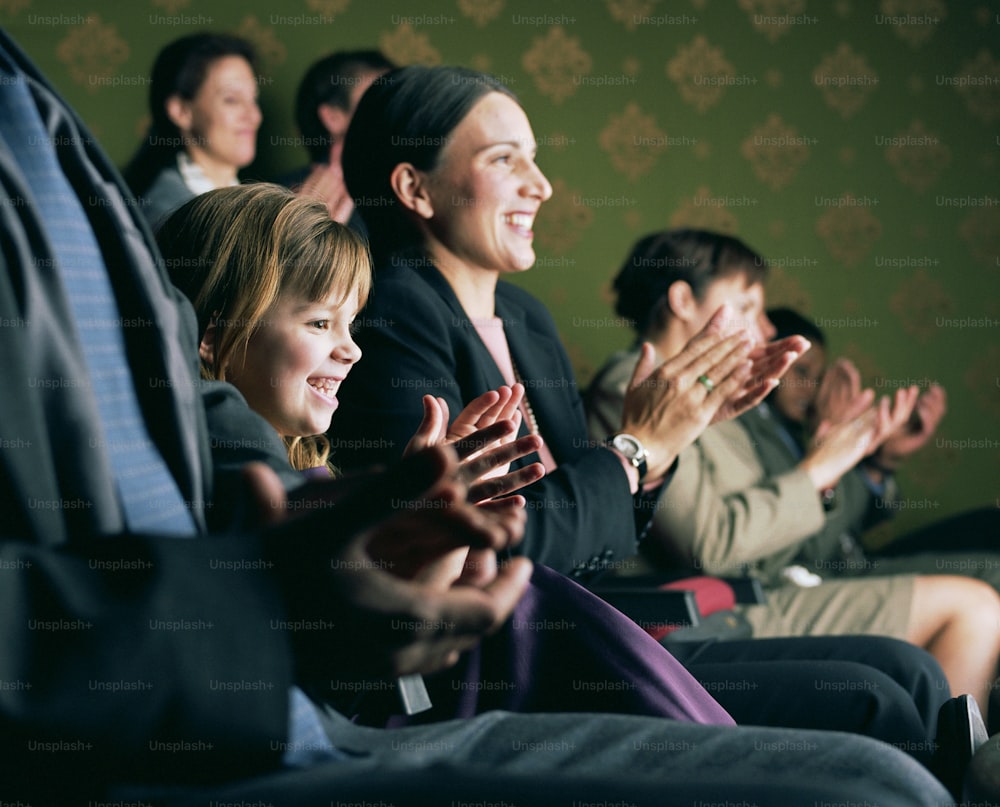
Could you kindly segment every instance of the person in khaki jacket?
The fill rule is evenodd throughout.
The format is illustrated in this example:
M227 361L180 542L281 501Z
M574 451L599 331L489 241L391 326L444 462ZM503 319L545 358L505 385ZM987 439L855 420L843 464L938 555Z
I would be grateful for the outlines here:
M751 574L761 579L768 591L768 603L743 607L757 637L808 635L876 634L905 639L928 650L938 659L955 692L968 692L987 704L1000 653L1000 596L987 584L960 576L907 574L826 581L793 564L804 542L823 528L839 480L907 421L916 398L915 390L900 390L893 399L876 402L868 389L843 404L841 421L824 423L802 460L787 472L768 476L758 457L754 440L739 422L716 423L680 455L675 477L660 499L642 549L647 558L661 566L694 567L711 575ZM651 234L638 242L616 278L617 312L631 321L644 344L614 355L596 377L589 394L589 428L594 439L604 438L620 413L622 399L641 354L652 349L661 357L671 356L724 304L734 327L752 328L763 343L775 332L764 314L763 284L767 263L738 239L701 230L676 230ZM712 394L713 380L702 376L706 396Z
M1000 532L1000 511L994 506L980 506L935 519L912 531L888 528L889 540L876 547L867 547L861 537L871 527L891 520L899 511L908 507L938 506L939 502L904 497L895 475L908 459L930 442L947 411L947 395L942 385L922 381L908 386L921 388L908 423L840 479L827 509L823 528L802 545L796 562L822 577L883 575L903 573L932 574L954 573L984 580L1000 591L1000 556L997 552L997 537ZM755 451L768 476L781 474L796 466L805 454L817 422L838 417L838 410L862 389L859 371L848 359L841 357L829 362L825 336L815 324L790 308L769 309L768 317L777 330L776 340L795 333L809 340L813 346L796 361L765 402L740 416L739 421L755 443Z

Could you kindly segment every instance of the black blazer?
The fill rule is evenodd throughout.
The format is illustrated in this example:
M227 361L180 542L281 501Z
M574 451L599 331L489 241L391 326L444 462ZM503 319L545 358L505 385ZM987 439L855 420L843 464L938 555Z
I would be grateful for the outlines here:
M373 295L358 321L357 342L364 353L338 394L341 404L330 429L334 463L348 469L398 459L420 421L424 393L445 398L452 418L475 397L506 382L445 278L432 265L399 262L377 269ZM496 293L496 313L503 321L512 357L519 370L540 431L557 462L557 470L526 489L528 524L525 538L518 551L561 572L581 576L635 553L636 539L633 498L619 456L588 439L582 403L571 366L552 319L544 305L522 289L500 281Z

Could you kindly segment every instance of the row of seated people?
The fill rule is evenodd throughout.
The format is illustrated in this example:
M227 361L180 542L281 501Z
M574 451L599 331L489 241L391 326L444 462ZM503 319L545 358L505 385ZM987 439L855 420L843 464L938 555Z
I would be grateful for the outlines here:
M521 425L544 434L554 421L536 397L531 352L568 370L548 315L527 295L497 281L499 273L532 266L531 219L551 190L536 166L527 118L501 84L465 71L406 69L363 101L345 146L348 153L379 131L382 143L438 142L438 148L385 157L365 184L387 202L367 218L376 255L401 282L418 267L461 305L452 327L465 323L492 361L509 366L507 384L468 407L439 373L439 399L420 400L410 462L386 477L304 481L288 463L323 465L323 441L300 444L326 428L359 352L349 332L371 283L363 247L320 206L266 186L211 192L183 207L161 231L168 267L218 267L238 274L197 299L198 327L155 267L155 249L114 188L115 175L99 152L54 144L90 141L36 135L80 125L10 41L3 39L3 140L8 282L4 311L21 324L5 335L5 351L26 380L12 389L5 492L14 520L3 550L16 570L4 625L11 676L35 691L5 697L3 742L19 772L7 786L12 795L113 781L122 795L180 782L190 785L271 771L278 762L311 768L204 792L203 800L263 794L280 803L317 803L360 795L419 805L486 792L532 804L555 804L602 796L652 804L724 797L783 803L803 797L884 797L884 803L941 804L949 797L925 772L890 747L847 735L733 727L732 716L656 643L566 579L515 558L498 567L495 550L525 537L526 551L580 568L581 547L635 547L634 505L670 489L675 457L715 418L726 419L756 403L805 347L801 339L755 349L744 331L729 334L723 309L672 359L657 366L649 347L626 398L622 438L607 446L578 445L567 459L551 440L542 480L533 464L497 475L489 470L542 448L537 436L511 440ZM433 672L498 627L501 631L461 661L465 684L446 691L482 693L501 663L527 682L510 697L452 698L422 726L364 729L344 716L382 707L344 701L339 693L377 691L375 674ZM46 777L31 745L66 745L58 764L79 778ZM207 619L226 627L209 638L152 627ZM419 361L464 345L422 336L409 357ZM869 655L897 652L935 678L930 657L881 641ZM37 636L42 624L84 621L84 636ZM927 714L921 714L902 748L927 752ZM567 655L589 672L550 678L551 661ZM138 675L151 691L131 701L112 686ZM242 697L220 697L212 685L252 680L271 685L239 688ZM232 382L195 388L190 367L200 357L205 374ZM839 698L813 720L845 719L850 698ZM16 455L14 436L28 446L61 446L56 455ZM100 186L112 204L84 209L79 200ZM538 635L538 625L575 622L570 636ZM574 431L583 423L578 399L560 413ZM219 581L216 568L273 569ZM332 243L324 258L302 248L325 234ZM31 507L30 501L85 501L80 508ZM771 682L772 720L789 696ZM109 683L105 695L83 697L84 681ZM219 253L245 240L250 252L219 262ZM258 271L269 259L275 267L268 296ZM484 204L449 210L456 191ZM553 709L592 714L598 701L619 715L549 714ZM870 707L849 728L872 733ZM463 464L457 469L450 452L430 445L456 442ZM898 706L916 713L916 698L903 688ZM795 766L773 766L794 745ZM44 376L80 384L30 384ZM245 525L262 520L277 522L261 532ZM526 329L522 345L503 329ZM307 264L312 276L292 279Z
M180 155L179 166L220 156L201 146L221 142L221 137L209 138L213 102L218 103L238 80L240 74L252 76L252 56L243 43L200 35L174 42L161 56L154 71L160 91L153 93L154 111L166 111L167 121L153 124L161 132L172 126L177 127L188 146ZM309 142L318 144L313 153L319 162L327 155L325 170L313 170L306 181L330 181L331 175L339 180L338 165L345 129L361 95L374 78L391 66L378 56L363 53L353 55L353 61L343 56L320 61L301 84L297 114L302 132ZM242 130L237 133L243 146L242 159L252 158L252 141L260 117L253 115L255 88L251 91L251 82L244 81ZM921 620L919 636L935 637L942 626L955 621L969 621L963 616L972 593L960 586L963 596L954 606L958 616L942 613L940 608L932 609L929 619ZM864 627L868 631L911 637L915 631L908 631L908 609L904 606L895 609L897 625L873 624ZM174 77L200 74L187 68L185 62L197 57L208 63L201 66L202 86L178 88ZM958 667L958 681L964 685L973 680L977 681L979 695L990 689L982 675L963 672L971 666L963 662ZM325 88L349 86L350 91L339 90L345 97L334 103L316 102ZM187 185L170 198L170 207L206 185L193 187ZM770 635L795 635L801 632L798 625L787 623L772 631ZM225 184L234 183L239 161L234 150ZM844 632L842 627L833 630L830 624L818 624L813 618L812 633ZM174 180L184 177L185 172L170 164L160 176L169 176ZM342 182L336 182L341 201L350 205L350 196L342 191ZM750 610L774 615L778 610L772 606ZM844 623L849 631L857 630L857 619L847 619ZM344 213L340 202L330 206L332 214ZM151 133L148 143L161 143L165 140ZM821 606L827 613L834 610L835 604L827 602ZM978 609L984 620L989 618L989 610ZM901 578L894 581L897 587L904 586L906 581ZM755 626L757 635L769 635L759 627ZM143 163L141 154L131 166ZM188 104L181 100L186 94L192 99ZM948 641L943 646L948 649L955 643ZM955 677L949 658L946 663ZM201 120L195 115L200 110Z
M767 591L767 604L745 608L755 636L814 635L866 632L901 637L932 650L941 662L953 686L987 700L992 692L1000 639L993 625L996 591L1000 586L1000 558L996 558L997 512L986 508L926 528L922 535L900 538L888 555L865 553L858 538L873 519L890 511L900 495L893 472L932 437L946 407L943 388L905 387L873 407L874 391L862 389L856 368L840 359L818 385L825 363L822 332L785 311L778 314L785 333L806 334L812 345L766 402L731 421L710 427L682 452L677 473L657 503L643 548L643 558L655 567L694 567L713 574L751 574L761 579ZM634 323L638 338L653 344L658 354L669 357L716 306L727 301L740 316L760 321L766 339L775 336L775 328L762 312L767 261L735 238L702 231L679 230L653 234L639 242L614 280L617 313ZM613 356L596 377L588 393L590 433L597 439L613 432L623 410L625 393L641 352L640 345ZM882 436L869 440L865 423L883 414L888 425ZM940 644L950 629L964 639Z
M465 116L407 112L394 102L399 85L421 85L426 108L457 103L447 85L449 72L406 68L371 86L361 100L347 134L344 151L345 178L353 196L362 200L376 269L373 295L361 318L356 339L365 356L342 391L336 431L345 435L335 457L346 469L396 457L419 420L422 394L431 389L455 412L473 398L504 383L525 385L523 427L544 437L546 477L527 488L529 529L521 551L561 572L580 577L603 563L612 566L636 551L635 533L622 528L634 516L637 493L641 515L673 515L675 482L698 470L692 461L646 469L645 478L617 488L610 484L614 459L602 446L608 434L631 438L612 440L612 447L639 466L644 455L672 460L714 419L727 420L776 384L769 361L783 368L804 349L804 342L765 342L770 327L763 313L764 260L744 252L706 289L673 282L672 267L691 265L693 258L640 250L636 261L673 292L645 295L672 338L657 357L653 343L643 343L628 371L608 430L589 440L570 365L548 313L530 294L499 280L503 274L524 271L534 265L531 224L552 189L534 162L534 140L525 114L502 86L494 84L479 102L469 101ZM888 576L813 587L814 607L809 631L779 624L759 636L872 634L894 636L926 648L938 659L956 690L986 698L995 680L1000 638L995 628L1000 599L986 583L958 576ZM790 508L807 536L821 527L822 508L820 494L868 454L897 445L896 437L913 405L911 390L892 402L872 403L870 394L853 396L854 415L836 424L817 446L810 468L794 477L790 493L804 502ZM677 444L679 421L656 412L649 397L690 394L714 405ZM743 345L707 351L703 360L689 361L684 351L712 329ZM752 401L723 402L733 389L740 391L749 378L756 384ZM781 615L788 611L778 592L757 613ZM417 131L446 146L409 148L397 145L417 141ZM766 524L777 513L765 503L753 508L753 517ZM699 502L687 485L678 496L690 508ZM884 600L897 597L897 613L885 614ZM756 538L746 548L734 537L727 544L748 555ZM701 539L691 524L684 524L685 540ZM716 241L701 250L710 256L726 245ZM459 70L452 83L475 83ZM721 644L717 661L736 650Z
M588 565L574 562L572 558L601 556L614 557L614 552L635 542L623 531L636 489L627 491L624 510L607 506L615 497L605 491L609 480L608 466L592 468L586 464L607 461L607 451L587 449L588 440L577 438L576 456L568 455L566 447L576 425L566 415L581 406L574 399L565 358L552 350L554 331L541 310L525 296L514 298L510 316L468 317L469 309L484 302L483 288L476 289L476 273L484 280L489 264L461 263L468 260L468 250L479 248L478 260L485 256L495 266L506 260L516 269L528 267L535 261L529 238L520 233L511 235L509 244L522 247L521 255L503 252L509 247L489 241L494 221L503 229L514 223L505 221L504 209L491 198L490 172L496 169L483 168L485 193L467 207L486 213L466 217L462 224L452 218L467 214L447 202L461 192L469 199L468 158L494 144L533 143L522 112L494 85L495 100L487 95L480 115L475 114L477 97L467 104L465 115L439 125L453 127L442 132L434 128L435 142L460 142L458 156L441 164L454 173L433 180L433 193L429 189L432 183L416 174L437 163L437 154L419 154L419 165L408 164L399 178L379 178L379 171L397 175L399 154L390 152L398 143L419 142L411 126L427 126L426 121L413 122L404 115L400 120L387 121L382 106L372 113L367 112L369 99L381 96L383 84L378 84L358 109L362 119L349 130L346 148L363 144L366 163L373 165L375 177L361 177L359 198L378 200L371 211L365 210L367 224L373 235L372 247L381 268L375 285L382 290L361 316L359 339L367 339L363 351L369 354L374 344L376 361L362 362L339 396L347 404L331 436L339 460L350 464L352 448L365 457L360 463L370 462L373 455L379 458L407 444L411 428L398 429L400 419L406 419L413 428L420 429L420 417L429 418L429 411L459 408L505 383L515 387L522 379L530 388L526 397L519 400L525 422L537 433L541 425L562 421L562 433L554 441L547 433L546 450L541 456L548 472L545 478L525 489L530 506L526 553L570 574ZM422 285L416 285L413 275L419 272L442 289L446 287L434 279L442 263L427 258L434 250L427 245L436 236L421 229L420 215L431 216L444 232L469 234L470 241L480 234L479 243L455 245L434 244L439 251L449 252L448 270L453 274L468 270L474 279L464 285L473 287L469 298L455 301L442 315L432 316L436 303L426 300ZM436 321L448 319L454 332L466 331L461 337L467 343L457 349L467 354L478 347L489 356L498 377L486 380L474 379L482 388L473 392L451 380L456 374L488 376L487 364L472 368L455 368L455 360L445 365L440 356L446 351L456 352L456 336L434 332ZM516 152L494 155L509 174L521 175L509 181L515 202L519 194L543 202L548 193L547 184L532 162L533 153ZM430 107L441 106L444 100L435 93L448 94L448 85L460 84L454 73L412 70L393 74L385 86L423 82L429 86L420 100ZM731 390L741 390L745 377L731 374L738 369L749 371L749 367L739 367L738 361L744 354L732 351L717 353L718 364L703 367L724 385L729 379ZM560 401L546 401L546 396L538 393L538 380L553 377L544 365L532 364L531 352L542 354L541 362L551 362L553 355L562 362L557 367L563 374L563 382L552 385L567 392ZM709 651L699 647L696 663L708 662L723 663L739 660L746 649L735 644ZM399 188L422 196L406 201L388 216L379 217L395 203L387 193L399 193ZM498 294L497 309L508 304L512 290L496 284L496 272L486 292ZM401 363L421 363L425 368L416 382L400 372ZM534 313L536 332L527 332L531 343L513 344L524 337L518 333L520 322L531 322ZM514 370L512 354L523 346L526 370ZM405 351L405 357L389 356L382 347L384 340L392 343L393 347ZM379 421L370 431L359 430L352 424L360 415L366 422ZM753 649L756 654L777 653L776 647L758 643ZM645 435L649 427L636 420L626 428ZM772 353L766 360L791 358L786 343L780 353ZM380 153L374 132L382 132L386 153ZM363 386L369 397L358 403L353 393ZM410 221L400 211L412 204L416 216ZM800 652L819 653L815 645L799 645ZM968 669L960 658L954 662L953 672ZM707 401L709 396L689 383L688 388ZM429 389L440 392L439 401L422 393ZM603 524L592 516L601 509L606 516ZM176 280L183 288L192 284L191 278ZM345 433L340 422L346 415L350 424ZM938 623L939 629L955 630L955 625ZM171 237L171 242L183 244L191 239ZM740 675L733 666L729 668L730 680ZM348 184L353 186L351 161L348 168ZM724 328L722 316L714 324L717 330ZM530 303L533 311L517 316ZM426 182L426 187L415 189L414 182ZM723 385L715 401L727 394ZM178 259L177 266L196 265ZM557 451L564 456L560 463L554 458ZM605 543L612 534L619 543ZM413 311L420 312L419 321L414 321ZM222 318L241 322L239 316ZM499 368L503 365L510 366L506 374ZM499 110L486 105L487 98ZM521 226L530 235L531 226ZM202 311L203 317L208 317L212 311ZM466 83L476 84L463 74ZM774 721L789 718L770 716ZM472 173L478 168L473 160ZM959 590L968 585L961 581ZM784 647L780 652L792 654Z

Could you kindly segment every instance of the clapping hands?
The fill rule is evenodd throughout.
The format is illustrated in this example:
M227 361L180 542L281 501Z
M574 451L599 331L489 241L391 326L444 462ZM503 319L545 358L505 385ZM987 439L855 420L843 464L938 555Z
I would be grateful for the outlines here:
M734 417L762 401L800 354L809 347L808 341L797 336L766 345L754 346L751 334L744 329L726 334L726 324L733 321L729 305L723 305L713 315L701 332L691 339L681 353L657 366L652 345L645 343L625 396L622 431L636 436L648 451L649 479L654 480L663 475L681 450L691 444L710 423Z
M484 503L502 496L506 496L544 476L544 469L540 463L534 463L512 472L508 472L512 461L538 451L542 444L541 436L532 435L516 438L521 422L520 404L525 393L521 383L486 392L469 403L449 425L449 406L443 398L425 395L423 399L424 413L422 421L404 451L404 456L431 445L448 444L454 447L460 459L462 477L469 486L469 501Z
M947 397L944 389L935 383L918 396L918 387L911 387L908 394L913 400L906 418L898 418L875 452L873 458L878 467L884 471L895 471L906 458L924 446L935 432L947 409Z
M512 387L503 386L479 396L469 403L449 425L449 409L446 400L428 395L423 397L424 417L404 451L405 457L432 445L449 445L454 448L460 461L458 476L467 488L469 501L499 512L524 506L524 497L508 495L544 476L544 466L536 462L512 472L508 470L512 461L537 451L543 442L538 435L516 436L521 420L519 406L524 394L524 386L517 384ZM475 584L495 574L496 558L494 552L460 548L424 567L420 574L421 581L445 587L457 582Z
M917 386L897 389L892 396L884 396L876 402L874 390L861 388L860 373L851 361L841 357L828 369L817 393L813 414L814 432L812 443L803 464L820 489L831 486L848 470L865 457L873 457L874 472L879 473L895 470L904 458L923 446L934 432L946 408L945 392L941 387L934 385L921 395Z
M505 622L527 585L532 564L523 557L482 570L474 584L468 580L445 585L420 579L425 569L456 550L472 549L493 555L522 539L525 520L522 508L486 509L469 504L454 451L445 445L424 449L390 470L369 475L346 492L340 487L333 507L323 488L337 481L312 483L290 503L278 477L266 465L251 463L245 475L266 526L263 536L265 550L290 620L316 628L290 632L301 676L317 678L349 668L358 676L429 673L455 663L459 654Z

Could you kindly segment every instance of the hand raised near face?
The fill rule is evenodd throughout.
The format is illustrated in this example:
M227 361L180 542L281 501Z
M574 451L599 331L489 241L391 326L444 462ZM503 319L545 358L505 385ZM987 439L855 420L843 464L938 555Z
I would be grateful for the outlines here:
M947 400L945 391L941 386L934 384L917 397L909 417L887 436L873 456L878 467L886 472L896 470L906 458L924 446L935 432L947 409Z
M343 178L342 167L338 164L313 164L311 171L297 191L298 195L314 197L325 203L332 219L346 225L354 209L353 200L349 193Z
M876 408L878 412L877 424L870 453L877 451L889 437L901 430L906 426L914 410L919 394L919 388L915 386L897 389L892 397L884 396L877 402Z
M840 357L826 369L812 408L811 420L813 432L823 422L836 423L853 420L872 405L875 397L874 391L870 389L862 389L860 374L855 365L849 359Z
M802 354L809 349L810 343L804 337L793 335L778 341L758 345L751 350L749 356L752 366L745 384L719 406L712 422L716 423L737 417L760 403L778 384L781 378Z
M746 388L753 364L749 357L753 340L750 334L742 330L723 336L724 323L731 318L728 306L723 306L712 317L701 332L691 339L678 355L656 366L652 345L645 343L625 396L621 430L637 437L648 452L648 478L652 480L662 477L682 449L691 444L716 417L721 407L741 396Z
M885 396L858 415L848 420L822 422L814 435L811 445L799 466L809 474L819 491L835 485L842 475L863 459L881 450L886 441L906 428L917 402L919 390L916 386L897 390L891 398Z
M267 467L257 464L248 468L248 482L269 524L263 540L288 612L289 623L304 628L288 632L302 674L315 677L333 674L394 675L433 671L447 665L506 620L527 585L531 562L521 559L488 571L475 582L444 587L419 581L421 569L462 546L495 552L521 540L525 514L515 507L500 512L468 504L463 484L457 479L457 461L449 448L427 449L383 474L376 474L332 505L320 496L288 503L279 480Z
M884 407L871 406L853 419L839 422L825 421L817 429L803 459L797 466L807 473L817 491L825 490L834 486L843 475L874 450L878 433L884 427L886 414Z

